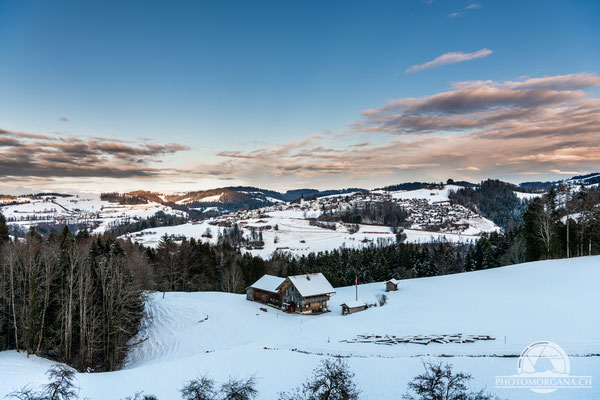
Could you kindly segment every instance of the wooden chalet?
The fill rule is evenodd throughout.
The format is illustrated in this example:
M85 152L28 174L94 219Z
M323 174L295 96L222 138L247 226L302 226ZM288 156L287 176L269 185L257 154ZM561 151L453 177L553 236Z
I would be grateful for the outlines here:
M391 279L386 282L386 292L395 291L399 290L398 289L399 281L395 279Z
M261 302L267 304L272 304L278 306L282 305L281 293L279 288L285 279L280 277L265 274L265 275L246 289L247 300Z
M328 312L328 302L331 296L336 293L334 289L322 273L315 273L301 275L291 276L285 279L279 288L281 294L282 304L282 309L289 312L293 312L305 314Z

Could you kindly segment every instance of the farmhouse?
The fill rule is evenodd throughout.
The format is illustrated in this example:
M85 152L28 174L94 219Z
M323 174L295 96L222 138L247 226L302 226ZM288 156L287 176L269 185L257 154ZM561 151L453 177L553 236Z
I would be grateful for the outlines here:
M331 295L335 294L335 290L321 272L312 274L299 275L287 277L279 288L282 300L282 308L289 312L294 312L306 314L313 313L328 312L328 301Z
M398 287L399 281L395 279L391 279L386 282L386 292L393 291L397 291L398 289Z
M280 277L265 274L265 275L246 289L247 300L273 304L281 307L281 293L278 288L283 283L285 279Z

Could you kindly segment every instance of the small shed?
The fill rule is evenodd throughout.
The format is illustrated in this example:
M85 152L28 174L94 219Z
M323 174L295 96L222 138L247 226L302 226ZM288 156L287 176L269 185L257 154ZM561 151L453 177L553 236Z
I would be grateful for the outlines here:
M386 282L386 292L395 291L399 290L398 289L398 287L399 281L395 279L391 279Z
M367 307L366 303L365 303L361 301L351 301L341 304L342 312L343 315L346 315L365 310Z

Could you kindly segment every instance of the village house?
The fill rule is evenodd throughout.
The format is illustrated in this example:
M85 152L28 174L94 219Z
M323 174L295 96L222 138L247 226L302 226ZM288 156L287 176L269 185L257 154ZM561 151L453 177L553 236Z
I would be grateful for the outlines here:
M247 300L261 302L267 304L272 304L277 306L281 306L281 293L279 288L285 279L280 277L265 274L257 281L246 289Z
M315 313L328 312L328 301L331 296L336 293L334 289L322 273L315 273L292 276L286 278L279 288L282 296L282 308L288 312L307 313Z
M386 282L386 292L395 291L399 290L398 289L398 287L399 281L395 279L391 279Z

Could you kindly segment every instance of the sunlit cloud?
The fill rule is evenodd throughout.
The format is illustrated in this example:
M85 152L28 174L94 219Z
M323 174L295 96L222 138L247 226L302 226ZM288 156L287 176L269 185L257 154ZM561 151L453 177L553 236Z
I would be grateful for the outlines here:
M556 174L560 171L586 171L594 168L600 160L600 100L592 97L584 90L600 85L600 77L592 74L574 74L568 75L500 82L488 81L460 82L453 84L449 91L419 98L403 98L390 101L382 107L363 111L363 119L350 124L353 135L379 135L378 144L370 140L350 143L352 136L347 136L345 143L322 136L312 136L268 148L249 151L238 150L218 153L232 163L234 172L248 180L268 176L273 179L336 177L333 182L343 179L348 182L357 177L415 179L424 176L440 179L453 171L461 177L473 179L502 175L507 176Z
M468 53L458 52L452 52L446 53L438 57L431 61L422 64L414 65L407 69L406 72L409 73L450 64L462 62L486 57L492 53L492 51L486 48L473 52Z

